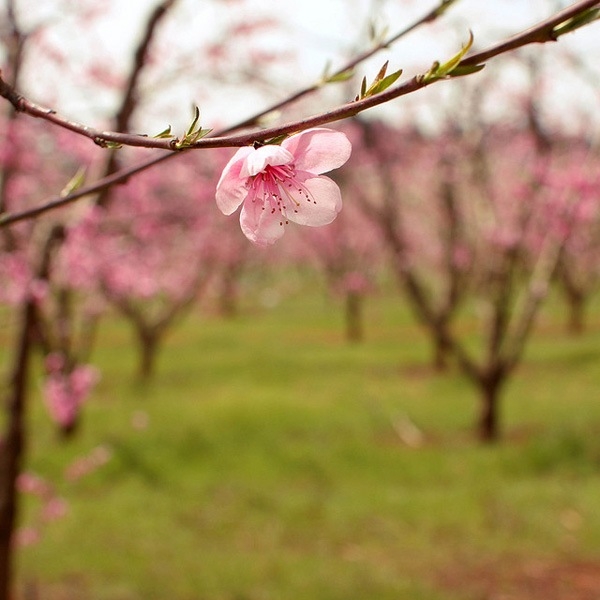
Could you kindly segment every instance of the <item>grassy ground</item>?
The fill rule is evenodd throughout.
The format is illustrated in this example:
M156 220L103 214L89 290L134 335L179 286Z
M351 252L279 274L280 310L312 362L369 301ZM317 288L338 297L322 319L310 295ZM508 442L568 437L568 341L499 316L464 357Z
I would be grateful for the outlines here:
M42 541L20 551L20 586L50 600L276 600L434 600L600 598L600 316L593 314L588 332L579 340L568 339L555 317L544 316L523 365L507 390L503 406L504 443L483 448L473 440L472 427L477 405L473 389L456 371L436 376L427 367L429 344L394 297L373 299L368 307L365 343L344 344L339 306L318 296L291 295L274 309L249 312L230 322L192 315L165 343L155 380L147 387L131 382L136 360L126 325L111 319L102 329L95 358L104 373L76 438L66 443L58 440L38 401L32 412L29 468L51 480L70 503L70 514L46 527ZM76 482L65 481L63 470L74 458L88 454L100 444L112 453L106 465ZM37 504L28 498L25 520L34 518ZM552 574L557 579L548 592L541 592ZM565 584L572 595L553 596Z

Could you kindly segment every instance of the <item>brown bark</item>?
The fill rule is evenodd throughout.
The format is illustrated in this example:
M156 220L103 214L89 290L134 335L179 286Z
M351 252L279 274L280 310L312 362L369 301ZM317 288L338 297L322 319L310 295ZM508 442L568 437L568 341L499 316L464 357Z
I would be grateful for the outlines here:
M6 415L6 428L4 436L0 442L0 600L10 600L14 568L13 545L13 536L17 521L18 509L16 482L23 460L26 436L25 429L25 413L27 385L31 354L35 332L35 303L30 299L22 309L19 337L9 392L5 405Z
M433 368L436 372L440 373L448 369L451 350L443 339L443 336L435 335L433 339L433 353L432 364Z
M481 403L478 426L478 433L480 441L488 444L493 443L498 441L500 437L500 417L499 413L500 401L500 387L501 380L487 379L482 379L480 383Z
M20 326L17 341L14 365L12 370L8 394L5 405L6 415L6 427L4 436L0 442L0 600L10 600L14 568L13 537L18 515L18 501L16 483L23 460L26 442L25 417L27 394L27 386L32 352L39 339L38 322L38 313L35 299L29 297L22 308ZM56 245L62 241L62 229L58 224L50 231L43 250L37 275L39 280L48 280L52 253Z
M569 296L569 312L567 328L569 334L576 336L583 334L585 327L585 304L583 296L579 295L580 296Z
M139 356L138 377L141 382L148 382L154 375L158 350L163 331L161 328L157 328L149 327L147 328L136 326L136 331L140 353Z
M585 318L586 294L580 286L579 288L569 275L564 266L562 267L560 279L569 310L567 318L567 332L571 335L581 335L585 328Z
M346 293L345 304L346 328L346 337L347 341L356 343L363 341L364 337L363 314L363 304L364 298L362 294L350 291Z

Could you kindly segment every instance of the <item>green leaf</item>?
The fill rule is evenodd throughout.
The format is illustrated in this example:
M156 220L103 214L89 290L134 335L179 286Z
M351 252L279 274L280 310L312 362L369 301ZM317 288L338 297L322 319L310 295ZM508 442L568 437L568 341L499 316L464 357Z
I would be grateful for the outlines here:
M448 61L440 65L438 71L440 76L445 76L452 72L458 65L465 55L471 48L474 40L473 33L469 30L469 39L467 43L461 48L461 50Z
M436 10L435 12L435 16L438 17L447 11L446 10L457 0L442 0L442 1L439 6Z
M402 73L402 69L401 69L385 77L378 82L373 84L367 92L367 96L375 95L383 91L389 87L398 80Z
M351 68L331 74L331 61L327 61L320 81L320 85L331 83L341 82L349 80L354 74L354 69Z
M450 59L444 63L440 64L438 61L434 62L429 71L422 76L421 81L428 82L450 76L457 67L467 52L469 51L473 44L474 38L472 32L469 30L469 39L467 43L462 46L461 50Z
M556 39L560 36L573 31L590 23L600 18L600 8L590 8L582 12L562 23L554 27L552 31Z
M368 24L368 32L369 40L374 43L377 37L377 32L375 24L373 20L371 19Z
M383 91L393 84L402 74L402 69L399 70L389 75L386 74L389 61L386 61L380 69L370 86L367 87L367 82L366 77L363 78L359 95L354 99L357 101L377 94Z
M432 67L424 74L418 78L422 81L428 82L429 81L437 78L437 73L439 69L440 65L439 61L435 61L432 65Z
M71 194L84 185L86 177L86 167L81 166L74 175L64 187L60 193L60 197L63 198Z
M206 136L213 131L213 128L207 128L203 129L201 128L197 133L197 138L195 139L200 139Z
M280 135L272 138L263 142L262 141L262 145L278 145L290 136L287 134L282 134Z
M171 125L169 125L166 129L162 131L158 134L152 137L159 139L173 137Z
M199 120L200 116L200 111L197 105L194 108L194 117L192 122L190 126L187 131L186 136L187 136L191 135L194 131Z
M376 23L375 19L371 19L368 24L368 35L370 43L374 46L378 46L384 44L386 38L388 34L389 29L386 25L380 26Z
M213 129L204 129L199 126L200 111L197 105L194 109L194 116L191 125L181 139L174 140L174 148L178 150L192 146L196 142L210 133Z
M201 129L186 134L182 139L175 142L175 148L179 150L180 149L187 148L191 146L199 140L209 134L213 129Z
M476 65L465 65L463 66L459 65L453 69L449 76L452 77L457 77L467 75L481 71L485 66L485 64L480 64Z
M371 83L371 88L374 84L375 85L381 81L385 76L387 71L387 68L389 64L389 60L383 64L378 73L374 79L372 85Z
M327 83L343 82L348 80L352 78L354 74L354 69L347 69L347 70L336 73L330 76L324 80L326 84Z

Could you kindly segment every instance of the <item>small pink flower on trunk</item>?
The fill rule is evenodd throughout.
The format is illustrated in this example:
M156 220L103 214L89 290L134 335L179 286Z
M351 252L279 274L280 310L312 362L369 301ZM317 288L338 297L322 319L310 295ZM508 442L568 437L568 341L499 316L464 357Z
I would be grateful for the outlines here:
M250 147L240 148L225 167L217 186L216 201L219 208L225 215L230 215L243 203L240 218L241 228L246 237L259 246L266 246L272 244L283 235L285 227L289 221L308 226L322 226L332 222L342 208L341 194L336 182L321 174L344 165L351 153L351 144L343 133L323 128L314 128L291 136L278 145L267 145L256 148Z

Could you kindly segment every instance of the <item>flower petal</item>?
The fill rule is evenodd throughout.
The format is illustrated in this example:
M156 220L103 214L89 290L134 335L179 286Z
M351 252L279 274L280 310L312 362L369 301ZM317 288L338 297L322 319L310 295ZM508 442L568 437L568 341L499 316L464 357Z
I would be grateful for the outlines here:
M246 198L248 191L245 185L246 178L241 176L241 170L245 163L245 160L250 153L254 151L251 147L243 147L238 150L226 165L222 173L216 188L216 202L219 209L226 215L232 214Z
M276 145L267 145L255 149L247 156L241 171L241 176L244 177L254 176L263 171L267 165L277 166L291 163L294 159L293 155L288 150Z
M280 238L284 233L285 227L281 213L277 211L274 212L264 207L263 203L255 202L248 200L244 204L240 216L240 223L242 231L247 238L258 246L265 247L272 244Z
M295 166L297 170L307 171L316 174L321 174L340 167L349 159L352 149L351 144L345 134L331 129L323 128L313 128L292 136L282 143L282 147L293 154Z
M302 225L313 226L321 226L331 223L340 211L342 206L341 192L336 183L328 177L324 176L309 178L304 182L304 186L313 198L309 199L302 195L296 194L292 196L295 201L293 207L291 201L286 203L285 215L289 220Z

